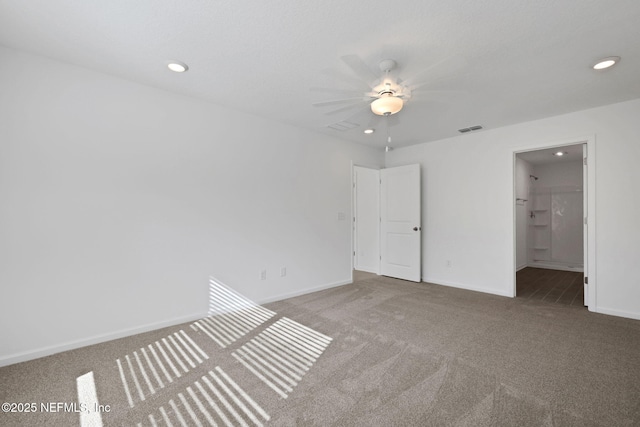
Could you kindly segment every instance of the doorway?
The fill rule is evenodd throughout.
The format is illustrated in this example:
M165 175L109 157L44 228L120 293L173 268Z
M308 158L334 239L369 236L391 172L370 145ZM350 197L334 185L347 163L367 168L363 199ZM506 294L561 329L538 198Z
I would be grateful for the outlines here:
M416 282L421 281L421 242L422 238L421 217L421 189L420 168L418 164L376 170L353 165L353 264L354 270L363 271Z
M587 223L589 207L588 201L589 188L587 142L582 142L514 153L515 235L515 267L514 296L565 304L590 306L589 288L587 284L589 271L589 229ZM593 294L595 300L595 288Z
M376 169L354 166L353 171L353 270L371 273L380 274L380 234L380 216L379 211L380 199L379 185L380 181L380 171Z

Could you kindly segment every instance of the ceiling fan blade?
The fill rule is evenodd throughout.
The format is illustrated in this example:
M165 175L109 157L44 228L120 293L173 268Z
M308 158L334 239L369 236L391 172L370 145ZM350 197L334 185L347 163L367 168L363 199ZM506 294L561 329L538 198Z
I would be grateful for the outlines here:
M457 55L446 58L433 64L414 77L406 80L402 82L402 85L409 87L413 92L425 86L454 75L467 68L468 63L462 56Z
M367 123L367 126L363 129L372 129L376 132L372 137L372 141L384 142L384 144L389 144L389 138L391 138L391 144L394 144L394 137L395 133L392 129L399 124L399 115L383 116L372 114Z
M469 96L469 92L461 90L431 90L426 88L428 87L424 86L420 88L413 92L413 95L411 99L411 103L419 103L432 100L445 101L451 102L462 99Z
M312 105L318 107L348 103L359 103L364 101L363 96L358 96L360 97L348 98L347 98L332 100L317 102L312 103Z
M399 124L399 119L398 114L388 116L378 116L376 115L372 122L376 123L377 127L377 131L385 135L385 140L391 128Z
M310 91L314 92L325 93L330 93L344 95L355 96L353 97L358 96L363 94L362 91L353 90L345 89L327 88L319 87L312 87L311 86Z
M369 91L371 90L371 86L358 79L354 77L345 75L335 70L329 69L325 69L321 72L328 76L331 80L344 82L355 89L353 90Z
M365 129L372 129L376 131L380 131L381 123L381 119L384 117L373 114L371 114L371 116L369 120Z
M348 105L335 110L330 111L324 114L328 115L332 115L335 114L352 109L356 108L361 109L370 108L368 103L364 104L360 103L353 103L355 104ZM350 116L344 120L346 120L358 114L360 112L359 111Z
M419 90L414 92L415 96L413 96L408 104L410 105L423 106L428 104L449 105L460 102L467 98L470 94L466 91L458 90L443 90L439 91L429 90Z
M346 55L341 57L341 59L354 73L361 81L365 83L371 88L375 85L376 82L380 79L380 75L373 72L362 60L359 56L355 55Z
M419 90L423 94L436 95L434 96L443 95L448 95L457 96L468 95L469 93L468 91L464 90L449 89L437 90L429 89L425 88Z
M393 115L385 117L386 121L387 121L389 126L391 127L396 126L400 124L401 118L398 114L394 114L396 115Z

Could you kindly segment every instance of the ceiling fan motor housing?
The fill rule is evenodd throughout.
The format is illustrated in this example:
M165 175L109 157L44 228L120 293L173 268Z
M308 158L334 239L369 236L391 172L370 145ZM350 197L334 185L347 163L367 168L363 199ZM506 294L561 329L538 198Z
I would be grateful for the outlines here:
M395 60L391 59L385 59L379 62L379 67L382 72L386 73L396 68L397 64Z

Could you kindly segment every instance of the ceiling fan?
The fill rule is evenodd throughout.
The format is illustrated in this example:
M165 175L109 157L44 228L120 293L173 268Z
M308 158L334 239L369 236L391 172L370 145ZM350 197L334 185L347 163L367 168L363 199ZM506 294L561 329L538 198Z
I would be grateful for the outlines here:
M429 67L413 79L403 80L397 77L396 72L398 65L394 59L384 59L379 62L379 72L374 72L356 55L347 55L340 58L350 69L356 78L329 71L333 77L361 90L352 90L324 88L311 88L312 91L345 95L350 97L311 103L313 106L320 107L345 105L337 109L329 111L325 114L330 115L335 114L351 109L369 107L372 113L378 116L390 116L398 113L411 98L414 92L444 76L454 73L463 67L467 63L462 59L456 56L447 58ZM437 75L439 70L441 75Z
M411 90L405 85L401 85L399 80L391 75L391 72L396 69L397 65L396 61L392 59L385 59L379 62L379 66L380 70L383 74L379 77L372 73L360 59L354 55L349 55L341 58L354 72L360 78L360 82L369 85L369 90L364 92L361 96L341 99L317 102L311 104L318 107L342 104L350 104L345 108L341 108L328 113L333 113L341 111L365 102L369 103L372 112L377 115L383 116L395 114L403 108L404 102L411 97ZM316 91L351 94L351 91L336 89L311 88Z

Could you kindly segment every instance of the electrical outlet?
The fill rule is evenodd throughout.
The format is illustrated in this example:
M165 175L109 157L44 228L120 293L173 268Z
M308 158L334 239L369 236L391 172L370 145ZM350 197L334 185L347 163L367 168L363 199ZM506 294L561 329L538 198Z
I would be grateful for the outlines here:
M285 277L287 273L287 271L286 267L282 267L280 271L281 275L281 277Z
M260 275L260 279L262 280L266 280L267 276L267 270L265 269L266 270L261 270Z

